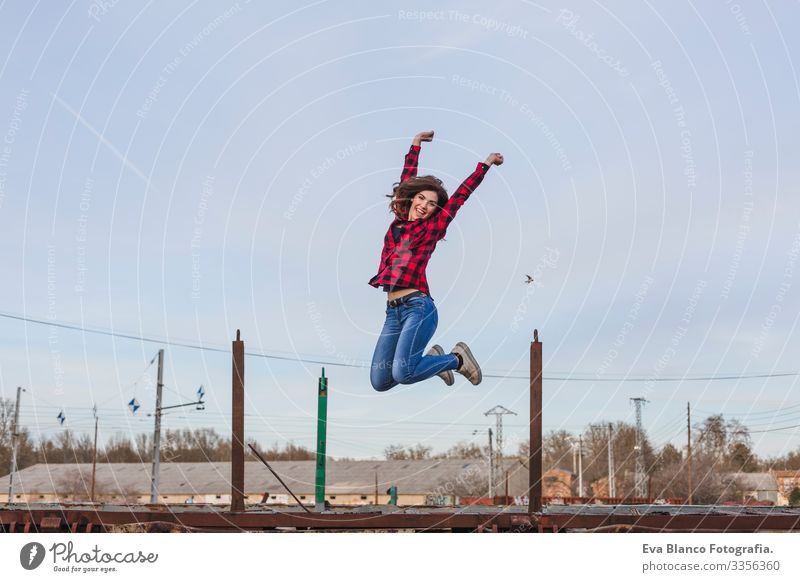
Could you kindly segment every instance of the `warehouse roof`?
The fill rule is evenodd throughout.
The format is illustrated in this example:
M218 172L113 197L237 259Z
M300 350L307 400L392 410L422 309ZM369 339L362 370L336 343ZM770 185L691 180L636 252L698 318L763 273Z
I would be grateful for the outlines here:
M328 460L326 464L326 492L330 494L343 493L374 493L376 473L380 492L395 484L403 494L448 494L442 486L484 478L488 473L488 463L479 459L436 459L438 460L372 461L344 461ZM159 489L162 495L179 494L216 494L230 492L231 463L227 462L172 463L161 463L159 478ZM15 473L14 488L16 493L50 495L64 492L70 483L91 483L92 464L38 464ZM97 464L96 487L110 493L147 493L150 489L151 463L123 463ZM315 492L315 461L271 461L270 465L294 493L307 495ZM245 493L283 492L283 487L261 462L247 462L245 468ZM510 469L509 495L523 495L527 486L527 472L516 459L504 460L504 470ZM8 476L0 478L0 491L8 490Z
M743 487L749 488L754 491L777 491L778 488L775 474L769 473L756 473L734 472L727 474L727 478L738 483Z

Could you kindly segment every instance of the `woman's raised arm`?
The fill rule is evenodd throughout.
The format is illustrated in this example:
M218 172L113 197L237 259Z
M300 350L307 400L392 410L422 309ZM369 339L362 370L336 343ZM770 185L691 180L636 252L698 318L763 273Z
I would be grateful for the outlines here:
M413 140L412 145L419 147L422 141L429 142L433 141L434 134L434 130L429 130L431 131L421 132L416 135Z
M416 135L413 140L408 153L406 154L402 173L401 172L400 184L412 177L416 177L417 173L418 162L421 145L423 141L429 142L433 140L434 132L432 131L421 132Z
M462 183L437 214L429 220L430 227L436 231L437 240L443 237L449 224L453 219L460 208L472 193L482 181L486 173L492 165L501 165L504 159L501 153L491 153L487 157L485 162L477 164L475 171Z

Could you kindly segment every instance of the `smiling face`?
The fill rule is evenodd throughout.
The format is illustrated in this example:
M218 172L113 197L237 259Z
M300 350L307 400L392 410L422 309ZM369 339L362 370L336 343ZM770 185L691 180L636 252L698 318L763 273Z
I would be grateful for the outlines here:
M424 219L434 214L437 208L438 198L438 194L431 190L424 190L415 194L411 201L407 220L412 221Z
M390 209L397 219L408 222L430 218L442 209L446 204L449 198L446 190L439 179L433 175L408 178L404 182L395 184L391 196Z

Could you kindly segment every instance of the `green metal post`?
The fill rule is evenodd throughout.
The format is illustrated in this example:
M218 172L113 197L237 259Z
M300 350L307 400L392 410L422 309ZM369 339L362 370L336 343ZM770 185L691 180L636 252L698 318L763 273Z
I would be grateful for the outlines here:
M324 368L322 368L322 374L319 380L318 391L318 413L317 436L316 471L315 506L317 511L324 511L325 507L325 488L326 478L325 474L326 462L326 443L327 421L327 380L324 373Z

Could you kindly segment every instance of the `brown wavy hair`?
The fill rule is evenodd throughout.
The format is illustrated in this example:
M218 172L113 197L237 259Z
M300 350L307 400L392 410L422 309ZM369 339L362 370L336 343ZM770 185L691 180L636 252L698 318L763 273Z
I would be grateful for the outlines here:
M386 196L392 198L389 207L396 216L402 220L407 220L412 200L420 192L427 190L436 192L438 199L436 208L430 216L436 215L450 198L441 180L434 176L430 175L425 176L413 177L401 183L395 183L392 194Z

